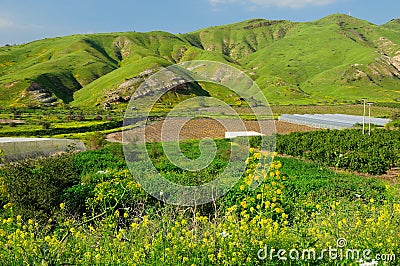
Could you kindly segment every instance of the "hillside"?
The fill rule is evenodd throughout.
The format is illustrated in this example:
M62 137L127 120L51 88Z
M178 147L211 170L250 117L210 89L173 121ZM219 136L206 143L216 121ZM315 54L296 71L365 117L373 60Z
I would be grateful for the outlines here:
M375 101L396 101L400 99L400 21L395 19L382 26L375 25L365 21L344 15L337 14L315 21L304 23L255 19L234 24L212 27L185 34L172 34L165 32L140 33L136 32L79 35L41 40L23 45L0 47L0 105L6 106L37 105L50 105L62 102L77 106L91 108L98 106L116 106L128 100L130 96L145 78L161 67L184 61L199 59L223 62L233 65L249 74L259 85L271 103L277 104L324 103L354 101L366 96ZM222 97L228 92L201 83L207 94Z

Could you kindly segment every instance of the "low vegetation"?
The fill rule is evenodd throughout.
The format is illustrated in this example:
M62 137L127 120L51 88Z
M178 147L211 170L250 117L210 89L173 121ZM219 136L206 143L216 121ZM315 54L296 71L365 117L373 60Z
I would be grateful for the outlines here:
M363 136L362 130L330 130L301 133L293 133L286 135L279 135L277 141L277 152L317 162L323 165L365 173L377 175L385 173L391 168L400 166L400 131L394 130L376 129L372 131L370 136L367 131Z
M296 250L313 249L319 257L321 250L329 247L337 248L337 239L346 239L346 248L371 250L372 254L399 254L400 201L398 187L381 180L349 174L340 174L316 164L304 162L298 159L277 157L269 169L253 172L261 154L257 149L251 149L246 173L226 196L212 203L191 208L168 206L149 196L132 177L126 167L121 145L108 145L103 149L73 154L67 154L41 160L8 165L1 169L1 200L4 206L1 212L0 241L5 248L0 250L0 259L3 263L30 264L78 264L82 265L105 264L148 265L265 265L307 265L311 264L330 265L336 261L326 256L318 260L279 260L277 256L264 256L264 250L279 249ZM148 144L149 152L158 168L162 173L170 173L177 179L186 176L164 160L159 144ZM199 142L188 141L180 145L188 156L196 157L196 151L190 152ZM29 175L31 186L14 187L14 181ZM256 190L249 190L249 185L255 180L264 180ZM354 258L343 258L339 263L358 265ZM58 168L59 164L72 166L64 168L68 175L61 171L50 171ZM229 149L229 142L223 141L217 145L222 149ZM213 163L216 170L224 168L224 164ZM65 181L67 176L70 183L53 182L59 178ZM29 201L21 205L21 196ZM393 263L399 262L393 257L387 257ZM52 198L44 204L40 199ZM221 157L216 161L225 161L227 157ZM29 193L27 189L31 189L39 193ZM43 178L51 175L53 179ZM46 213L45 217L37 213Z
M398 87L399 70L393 62L398 62L399 22L395 20L380 26L345 15L335 14L317 21L301 23L255 19L232 24L208 28L185 34L174 34L163 32L140 33L136 32L76 35L42 40L22 45L0 47L0 90L3 96L0 100L0 104L6 106L57 106L63 103L79 107L103 109L105 103L107 108L124 109L126 102L123 98L130 96L146 77L160 68L181 62L193 60L207 60L216 61L232 65L242 70L255 80L266 96L274 104L321 104L354 103L366 95L373 101L386 102L395 102L399 100ZM217 89L213 86L204 85L204 89L212 96L233 101L230 91Z

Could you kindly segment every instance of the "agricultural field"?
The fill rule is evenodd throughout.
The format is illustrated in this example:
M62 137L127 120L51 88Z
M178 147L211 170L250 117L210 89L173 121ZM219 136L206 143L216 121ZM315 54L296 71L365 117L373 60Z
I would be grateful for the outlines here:
M1 187L0 201L5 206L1 211L0 243L6 248L0 250L0 261L12 261L18 264L78 264L82 265L105 264L148 265L297 265L331 265L339 262L325 255L318 260L281 260L276 253L270 257L271 249L300 250L313 249L319 257L323 249L336 248L340 240L343 249L370 249L373 255L380 254L386 261L387 265L398 265L399 248L400 204L399 183L371 177L365 177L350 173L339 173L316 162L305 162L297 158L276 157L271 165L265 165L265 171L253 172L260 161L260 153L257 149L259 139L253 137L246 172L226 196L206 205L194 207L181 207L164 204L147 194L132 176L127 168L121 144L110 144L98 150L60 155L37 161L27 161L12 165L7 165L0 169ZM226 165L231 144L229 140L217 140L219 155L209 167L197 173L184 171L168 162L160 142L147 143L147 150L156 168L174 181L187 185L194 185L214 178ZM181 142L181 151L190 158L199 157L198 141L188 141ZM360 265L355 258L342 257L339 263L347 265ZM256 190L249 189L252 182L259 179L264 180ZM318 132L292 134L322 134Z
M400 89L400 18L381 25L342 14L334 14L308 22L254 19L177 34L164 31L137 32L141 24L136 23L126 32L82 34L44 39L17 45L0 46L0 204L0 265L191 265L264 265L281 266L352 265L357 266L400 265ZM365 117L345 123L332 119L326 126L339 122L345 130L321 130L321 124L298 125L294 119L278 120L283 114L345 114ZM290 12L312 6L326 13L334 1L250 1L248 10L272 8L282 11L288 4ZM41 22L26 26L9 11L6 19L0 18L0 29L14 34L42 32ZM206 5L215 10L238 3L243 10L244 1L208 0ZM387 119L364 130L367 99L369 116ZM226 138L226 132L242 133L255 130L257 137ZM92 4L78 7L84 13L87 7L96 15ZM104 16L92 16L103 17L102 23L114 28ZM180 127L187 117L195 117ZM169 2L157 18L167 11ZM66 10L76 8L71 2ZM64 12L72 16L80 12ZM304 121L313 122L307 115Z
M324 131L320 131L308 133L295 133L284 136L278 136L277 145L277 152L284 154L295 156L323 164L323 165L365 173L374 174L381 174L385 173L392 168L400 166L400 130L390 130L378 129L371 132L371 135L367 134L363 135L361 130Z
M17 113L4 111L1 117L4 121L0 134L42 134L64 138L77 137L84 140L90 150L78 153L73 151L46 158L8 163L4 161L4 154L0 153L0 204L4 206L0 211L0 257L1 263L59 265L64 264L95 265L112 264L137 265L361 265L354 257L343 256L339 259L320 255L327 249L370 251L371 255L366 261L379 258L382 265L398 265L400 256L400 220L399 131L373 127L371 136L363 135L360 129L338 131L316 129L275 120L277 147L273 163L262 161L263 152L259 150L261 137L250 137L251 148L246 163L246 170L232 189L223 197L206 204L193 207L184 207L169 205L149 195L130 172L128 166L141 170L140 156L134 153L125 158L123 144L106 142L104 138L117 142L121 141L121 115L117 113L94 113L76 110L72 116L70 111L44 115L43 110ZM170 162L163 149L160 136L163 121L157 116L146 128L146 150L155 168L170 181L187 186L201 185L214 179L225 170L231 155L232 142L224 138L225 128L215 120L204 118L195 119L185 124L180 133L180 147L183 154L193 160L200 156L199 139L210 137L216 140L217 155L208 167L198 171L184 170ZM257 124L243 107L239 110L247 130L259 131ZM320 112L337 113L343 106L309 106L309 113ZM273 250L298 250L299 258L282 260ZM276 112L301 113L304 106L273 106ZM391 117L399 109L381 106L373 110L382 117ZM301 258L304 250L315 253L316 258ZM361 104L349 107L353 115L362 110ZM236 121L225 118L219 118L234 128ZM139 129L129 129L128 134L143 134ZM254 181L260 184L255 190L250 189ZM10 120L24 121L10 126ZM42 121L51 123L48 129Z
M77 138L83 140L97 132L105 132L109 133L115 131L121 130L123 117L123 114L110 112L87 110L83 110L74 108L37 108L33 109L25 108L13 108L11 109L0 109L0 137L45 137L68 138Z
M363 115L363 108L361 104L353 104L351 105L291 105L271 106L271 109L274 115L291 114L336 114L359 115ZM388 118L392 116L398 109L393 105L376 104L371 106L371 116L379 118Z
M227 130L219 121L209 118L192 119L182 127L179 138L183 140L198 139L209 137L213 139L220 139L225 138L225 133ZM243 121L247 131L260 131L258 123L268 131L267 133L287 134L293 132L305 132L319 130L316 128L310 127L302 125L298 125L282 121L274 121L275 128L271 127L272 125L270 121ZM154 141L158 142L161 141L161 134L164 121L160 121L150 122L146 127L145 131L140 128L127 131L125 133L131 137L135 136L142 139L144 135L147 141L151 142ZM107 139L113 142L122 142L122 133L119 132L108 134ZM240 121L225 119L220 119L224 124L234 129L236 124ZM175 120L170 120L167 122L177 126L181 124L180 123L179 119ZM236 128L240 128L239 124Z

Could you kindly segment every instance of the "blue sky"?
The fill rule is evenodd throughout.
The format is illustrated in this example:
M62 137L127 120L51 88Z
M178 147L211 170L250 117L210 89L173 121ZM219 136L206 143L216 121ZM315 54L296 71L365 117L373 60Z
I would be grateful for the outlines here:
M253 18L278 19L286 19L294 21L312 21L334 13L341 13L350 14L355 17L367 20L376 24L383 24L394 18L400 18L400 2L392 0L382 0L378 1L366 0L198 0L194 1L188 0L151 1L127 0L112 1L94 0L55 0L0 0L0 45L24 43L42 38L68 35L78 33L112 32L119 31L143 31L162 30L174 33L188 32L209 26L227 24Z

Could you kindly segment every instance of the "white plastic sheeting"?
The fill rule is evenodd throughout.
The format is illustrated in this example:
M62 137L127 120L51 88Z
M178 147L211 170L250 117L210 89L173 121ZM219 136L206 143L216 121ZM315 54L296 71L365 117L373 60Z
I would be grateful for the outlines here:
M262 134L254 131L238 131L236 132L225 132L225 138L230 138L241 137L258 136L262 136Z
M363 124L363 116L348 115L340 114L303 114L305 115L293 114L295 115L284 114L278 118L278 120L298 124L305 125L313 127L331 129L339 129L350 128L358 124ZM365 116L365 122L366 126L370 121L373 125L383 126L391 121L390 119L376 118Z
M5 154L5 158L7 161L11 161L29 157L48 156L55 153L60 152L64 152L70 150L81 151L85 150L85 146L83 142L79 140L71 139L40 138L0 138L0 148Z

